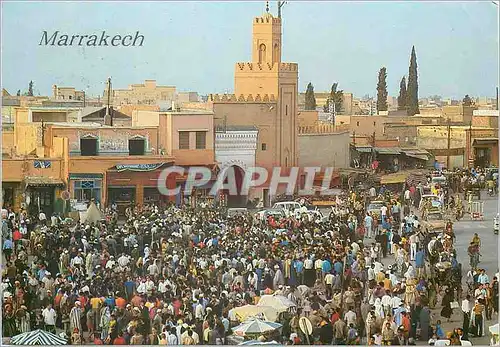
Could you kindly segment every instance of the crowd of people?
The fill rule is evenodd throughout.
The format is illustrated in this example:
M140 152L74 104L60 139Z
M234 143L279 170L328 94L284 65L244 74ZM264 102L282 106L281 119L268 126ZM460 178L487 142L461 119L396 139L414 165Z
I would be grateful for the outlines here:
M454 245L453 223L449 222L444 233L431 234L422 229L418 213L414 207L416 187L410 187L395 195L384 187L360 191L344 191L336 197L336 203L327 220L307 213L274 215L264 218L248 213L228 217L224 209L144 206L129 210L126 221L118 224L116 217L94 223L68 223L58 218L34 218L23 212L3 211L2 233L3 239L3 336L7 338L36 328L63 335L70 344L153 344L160 345L227 344L236 342L232 329L241 322L234 309L246 305L256 305L264 295L283 296L293 303L288 310L277 312L276 320L283 325L280 329L252 336L260 341L277 341L284 344L331 344L414 345L418 340L432 344L441 339L448 339L452 345L461 345L460 341L485 334L484 322L498 312L498 273L490 277L484 269L474 268L467 272L466 285L462 287L462 269ZM454 311L463 311L463 323L453 331L445 333L441 322L450 320ZM366 211L367 200L384 197L386 203L377 214ZM308 337L298 324L301 317L306 317L314 328ZM431 310L442 306L439 317L434 317ZM480 240L473 238L474 246L480 248Z

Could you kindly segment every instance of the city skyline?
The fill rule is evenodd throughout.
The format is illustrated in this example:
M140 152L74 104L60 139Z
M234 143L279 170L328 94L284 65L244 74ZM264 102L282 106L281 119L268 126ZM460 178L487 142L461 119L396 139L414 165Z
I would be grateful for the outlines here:
M30 79L35 82L35 94L50 95L53 84L85 90L89 95L102 95L107 76L113 77L113 87L122 89L146 79L156 79L159 85L175 85L179 91L196 91L201 94L233 92L235 62L250 61L252 18L265 13L265 2L250 2L120 3L60 3L8 2L2 4L2 86L14 95L18 89L26 92ZM339 88L360 97L367 94L374 97L379 67L386 66L388 74L387 80L389 96L398 96L400 77L407 75L411 47L415 44L419 78L419 98L436 95L460 100L464 95L494 97L498 73L498 7L489 2L471 3L361 3L322 2L310 3L291 1L283 9L283 61L299 63L299 91L303 92L308 82L312 82L317 92L328 91L333 82L339 82ZM144 47L55 47L38 45L43 30L74 33L106 31L110 33L135 32L139 30L145 37ZM410 14L415 18L425 18L425 22L416 20L417 31L408 19ZM271 1L271 12L276 15L276 3ZM323 25L331 18L331 26Z

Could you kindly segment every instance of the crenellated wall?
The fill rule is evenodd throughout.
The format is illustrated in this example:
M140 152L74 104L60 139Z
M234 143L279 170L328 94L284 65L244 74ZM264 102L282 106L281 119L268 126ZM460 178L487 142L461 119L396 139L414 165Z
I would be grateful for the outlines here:
M274 63L274 64L267 62L263 63L251 62L239 62L235 64L238 71L245 72L261 71L268 72L298 72L298 63Z
M219 103L240 103L245 102L249 103L276 102L275 94L255 94L257 95L249 94L248 95L240 94L238 97L234 94L209 94L209 101Z

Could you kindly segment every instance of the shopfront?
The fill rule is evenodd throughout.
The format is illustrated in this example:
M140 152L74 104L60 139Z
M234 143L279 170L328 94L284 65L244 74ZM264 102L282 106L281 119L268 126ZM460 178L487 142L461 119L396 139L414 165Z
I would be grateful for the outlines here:
M493 166L498 167L498 138L475 138L473 144L473 153L474 167L479 167L484 168Z
M173 163L169 162L167 163L143 164L131 164L117 165L109 169L106 173L106 180L107 192L106 205L109 206L116 203L120 214L123 214L126 208L130 206L149 204L164 206L170 201L174 201L175 197L170 197L162 195L158 189L158 180L161 172ZM164 183L160 184L167 184L167 188L171 188L175 187L175 178L171 174Z
M70 174L70 186L72 199L76 200L79 203L84 203L88 204L93 198L95 200L96 204L100 204L102 200L103 176L102 174Z
M21 206L18 206L21 192L20 189L20 182L2 182L2 208L12 208L17 209Z
M25 191L24 195L25 197L25 201L29 214L36 215L43 211L48 218L55 212L62 212L63 208L60 196L61 191L63 190L65 185L62 181L48 177L27 177L24 179Z

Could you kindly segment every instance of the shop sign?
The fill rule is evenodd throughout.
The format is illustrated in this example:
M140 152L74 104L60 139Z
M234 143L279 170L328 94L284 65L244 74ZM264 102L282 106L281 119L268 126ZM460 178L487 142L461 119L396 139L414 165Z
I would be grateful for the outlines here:
M165 164L163 163L157 163L153 164L132 164L116 165L116 170L119 172L126 171L145 172L149 171L153 171L159 168Z
M35 160L34 163L34 167L37 168L50 168L51 166L51 161L45 161Z

